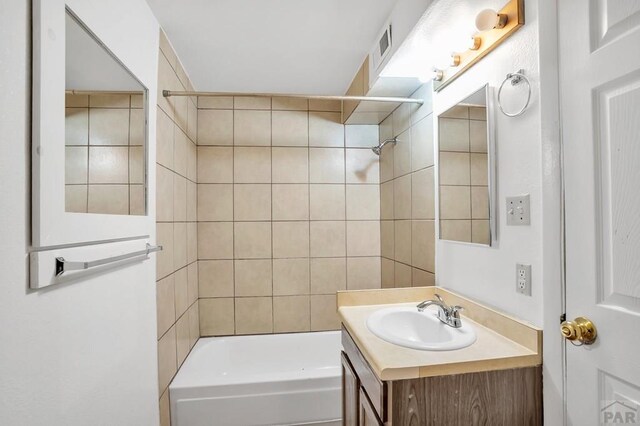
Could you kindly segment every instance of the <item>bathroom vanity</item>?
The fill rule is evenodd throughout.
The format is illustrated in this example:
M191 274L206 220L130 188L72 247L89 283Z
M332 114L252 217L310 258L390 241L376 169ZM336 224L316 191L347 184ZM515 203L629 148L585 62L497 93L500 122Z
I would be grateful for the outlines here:
M352 291L338 293L338 310L342 321L343 425L542 425L542 330L438 287L416 288ZM438 293L447 304L463 306L462 322L474 330L476 340L465 347L452 350L418 350L385 341L372 332L367 322L371 315L384 309L396 308L408 311L422 301L435 299ZM403 319L395 318L385 322L400 325L399 329L416 331L414 324L403 327ZM418 332L407 340L429 339L432 334ZM437 314L437 310L431 307L423 312L428 316ZM449 338L440 336L442 342Z

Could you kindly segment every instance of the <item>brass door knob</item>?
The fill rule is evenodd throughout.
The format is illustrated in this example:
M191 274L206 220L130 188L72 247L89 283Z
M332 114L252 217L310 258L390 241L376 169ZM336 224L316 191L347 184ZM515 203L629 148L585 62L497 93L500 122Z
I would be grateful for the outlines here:
M577 341L587 345L594 343L597 337L597 331L595 326L592 321L585 317L578 317L571 321L566 321L562 322L560 330L562 335L568 340L573 341Z

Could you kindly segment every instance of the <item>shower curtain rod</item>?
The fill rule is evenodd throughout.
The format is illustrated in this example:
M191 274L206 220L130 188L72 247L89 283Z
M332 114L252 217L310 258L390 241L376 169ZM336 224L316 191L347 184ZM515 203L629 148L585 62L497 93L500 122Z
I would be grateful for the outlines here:
M412 98L396 97L378 97L356 96L319 95L286 94L274 93L241 93L219 92L178 91L163 90L163 97L182 96L225 96L248 97L279 97L298 98L320 100L349 101L363 101L382 102L405 103L423 104L425 100Z

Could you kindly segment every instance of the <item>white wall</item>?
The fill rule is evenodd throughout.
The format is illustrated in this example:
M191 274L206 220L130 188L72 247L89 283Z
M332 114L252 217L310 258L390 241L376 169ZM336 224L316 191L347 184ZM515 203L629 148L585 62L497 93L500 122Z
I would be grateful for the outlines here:
M544 392L545 424L559 424L562 414L562 340L557 332L562 305L561 272L560 159L557 56L556 0L527 0L525 4L526 24L504 43L446 88L434 96L434 111L436 116L485 83L497 90L507 73L523 69L531 81L533 94L530 107L521 117L507 118L496 107L497 195L497 218L498 242L494 247L487 248L443 241L437 241L436 260L436 277L438 285L450 288L544 328ZM531 227L506 226L505 196L523 194L531 194ZM532 297L524 296L515 292L515 263L532 264ZM471 7L475 6L473 0L464 0Z
M3 2L0 18L0 55L3 59L0 69L0 121L2 140L0 146L0 213L0 425L154 425L158 423L156 350L155 261L149 261L77 283L37 292L28 291L28 256L30 217L29 207L30 189L30 0ZM123 0L104 2L97 0L67 0L68 4L149 87L151 94L150 105L155 105L157 70L158 24L143 0ZM150 108L150 140L155 140L155 108ZM152 184L150 206L155 206L155 188Z

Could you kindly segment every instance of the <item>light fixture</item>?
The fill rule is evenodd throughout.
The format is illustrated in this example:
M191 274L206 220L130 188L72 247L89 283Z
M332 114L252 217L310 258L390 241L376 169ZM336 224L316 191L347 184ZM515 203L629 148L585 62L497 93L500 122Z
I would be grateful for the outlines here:
M456 67L460 65L461 60L460 55L454 52L454 53L451 54L450 64L448 64L452 67Z
M485 9L478 13L475 23L478 30L482 32L487 31L493 29L501 29L505 27L508 21L507 15L503 13L499 13L492 9Z
M482 39L480 36L474 35L472 36L471 36L469 40L468 49L474 51L479 49L482 43Z
M432 79L435 81L442 81L444 77L444 71L436 68L434 68L432 72Z

